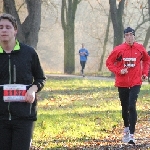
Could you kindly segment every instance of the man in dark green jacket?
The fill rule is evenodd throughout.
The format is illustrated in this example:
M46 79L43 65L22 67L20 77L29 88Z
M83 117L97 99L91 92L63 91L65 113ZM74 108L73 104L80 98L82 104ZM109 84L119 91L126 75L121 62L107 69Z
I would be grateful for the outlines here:
M16 39L17 29L17 24L16 20L12 15L8 14L2 14L0 17L0 149L5 150L29 150L31 138L32 134L33 122L37 120L36 103L37 103L36 94L38 92L43 88L46 79L37 54L35 50L31 47L27 45L21 43Z

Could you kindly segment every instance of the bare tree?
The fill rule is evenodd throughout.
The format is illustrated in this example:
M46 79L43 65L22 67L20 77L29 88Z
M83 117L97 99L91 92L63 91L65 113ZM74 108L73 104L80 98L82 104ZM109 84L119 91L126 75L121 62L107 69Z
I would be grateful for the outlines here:
M150 0L148 0L148 4L149 16L149 21L150 19Z
M148 1L144 1L145 0L141 1L137 1L136 3L126 3L126 8L131 6L133 11L126 10L128 11L126 13L127 17L125 17L126 21L128 20L128 24L132 24L136 22L135 27L136 35L136 39L140 42L142 42L145 48L147 47L149 39L150 39L150 33L149 18L148 5Z
M61 21L62 27L64 31L64 73L73 73L75 70L75 51L74 38L74 34L75 18L75 14L77 9L77 5L82 1L80 0L62 0L61 15Z
M103 64L104 60L104 58L106 51L106 47L108 40L109 34L109 30L111 21L110 17L110 13L109 12L108 18L107 27L106 28L106 32L104 40L103 49L102 54L100 58L100 64L99 71L102 71Z
M27 5L27 15L24 21L21 23L19 16L19 11L17 11L15 0L3 0L4 11L11 14L17 18L18 25L18 29L19 31L17 35L17 38L22 42L32 46L35 48L37 47L38 39L38 34L40 29L41 21L41 0L27 0L23 1L22 5Z
M117 7L116 0L109 0L110 6L111 15L111 19L113 24L114 34L114 46L115 46L122 43L123 37L123 26L122 19L124 19L129 21L128 24L131 24L131 20L131 19L135 21L132 21L133 22L135 22L136 21L133 19L136 15L139 17L136 17L137 24L135 28L135 31L139 30L140 35L139 33L138 37L136 34L137 39L141 40L141 34L143 35L144 31L145 33L146 31L145 38L146 39L142 39L142 41L144 46L146 47L150 38L150 27L146 27L148 26L146 25L149 20L148 14L146 13L145 13L147 9L147 2L141 2L141 4L138 0L137 3L132 3L133 7L131 8L137 13L133 13L133 11L130 11L128 19L127 18L127 16L123 16L124 10L125 0L122 0L118 1L118 9ZM127 6L129 1L126 1L126 6ZM138 3L141 6L139 7L138 8ZM129 12L128 9L127 11ZM142 37L143 38L144 38L143 36ZM149 0L148 1L149 3Z
M123 32L123 27L122 18L124 10L124 4L125 0L120 0L118 6L118 7L117 9L116 0L109 0L110 8L111 18L113 26L114 32L114 46L121 44L123 40L123 34L122 30Z
M150 39L150 25L147 30L147 31L143 45L146 47L147 47L149 39ZM148 10L149 18L148 19L150 23L150 0L148 0Z

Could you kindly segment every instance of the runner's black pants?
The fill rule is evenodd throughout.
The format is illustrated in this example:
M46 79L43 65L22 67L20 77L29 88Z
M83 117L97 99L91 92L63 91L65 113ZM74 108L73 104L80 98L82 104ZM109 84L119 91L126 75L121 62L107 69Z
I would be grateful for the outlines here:
M80 61L81 68L82 74L85 67L86 61Z
M138 95L140 91L140 87L142 86L139 85L134 86L129 88L123 87L118 87L119 97L121 102L122 110L122 117L124 121L124 125L125 127L129 127L130 131L130 134L134 134L135 130L135 127L137 119L136 103L138 96Z
M29 150L30 146L31 137L32 135L33 121L27 120L8 120L4 121L0 121L0 149L3 150Z

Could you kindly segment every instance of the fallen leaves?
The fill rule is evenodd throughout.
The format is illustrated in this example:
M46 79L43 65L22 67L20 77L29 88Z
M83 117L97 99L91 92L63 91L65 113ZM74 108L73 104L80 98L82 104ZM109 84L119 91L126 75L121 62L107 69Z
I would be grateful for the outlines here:
M122 136L122 131L123 131L121 123L120 125L115 127L106 138L102 139L90 139L86 141L81 144L81 143L76 142L76 145L73 146L73 144L69 143L60 149L69 150L146 150L150 149L150 124L149 119L147 116L142 118L137 122L136 127L136 131L135 135L136 141L136 145L129 145L121 142ZM29 150L45 150L47 149L33 147ZM99 118L97 118L95 119L99 121Z

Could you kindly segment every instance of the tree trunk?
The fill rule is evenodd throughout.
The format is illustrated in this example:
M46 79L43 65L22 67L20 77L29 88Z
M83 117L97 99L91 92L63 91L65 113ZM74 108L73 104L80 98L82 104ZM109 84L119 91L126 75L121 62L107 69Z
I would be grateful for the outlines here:
M150 20L150 0L148 0L148 8L149 18L149 22Z
M99 71L102 71L103 64L104 60L104 58L106 51L106 46L108 41L109 31L110 23L111 21L110 16L110 12L108 16L108 21L107 25L105 38L104 41L103 50L100 60L100 64Z
M146 49L147 46L150 38L150 25L148 29L147 30L147 31L143 45Z
M27 8L28 14L23 23L20 22L19 14L18 14L15 3L15 0L3 0L3 4L5 12L11 14L16 17L18 24L18 32L17 36L18 40L35 48L37 48L38 38L38 34L40 29L41 21L41 0L26 0L25 3L27 4Z
M124 4L125 0L123 0L119 1L118 9L116 5L116 0L109 0L110 8L111 18L113 26L114 32L114 42L113 46L115 47L117 45L121 44L123 41L123 31L124 27L123 29L122 17L124 10Z
M149 28L147 30L146 36L143 44L145 48L147 47L150 37L150 25ZM149 16L149 22L150 20L150 0L148 0L148 8L149 12L148 10Z
M61 21L62 27L64 31L64 73L68 73L70 74L74 72L75 70L75 54L74 37L74 29L75 15L77 7L81 0L62 0L61 15Z

